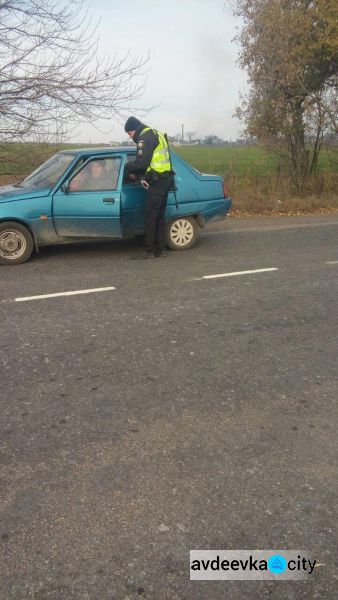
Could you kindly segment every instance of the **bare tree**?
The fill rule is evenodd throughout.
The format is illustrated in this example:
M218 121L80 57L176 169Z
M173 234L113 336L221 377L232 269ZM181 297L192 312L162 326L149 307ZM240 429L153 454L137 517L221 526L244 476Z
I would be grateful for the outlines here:
M337 0L235 0L235 13L243 18L243 26L237 38L241 45L240 65L248 71L250 90L237 112L246 126L246 132L279 153L291 176L295 190L300 194L305 193L312 174L316 171L324 134L337 128L337 97L338 75L337 69L338 45Z
M120 115L127 109L130 102L140 96L144 82L142 68L146 61L143 57L132 61L128 55L103 59L99 56L96 30L83 6L82 0L59 1L53 0L0 0L0 142L27 141L42 135L53 135L54 139L63 137L70 126L80 122L96 123L98 119L110 120Z

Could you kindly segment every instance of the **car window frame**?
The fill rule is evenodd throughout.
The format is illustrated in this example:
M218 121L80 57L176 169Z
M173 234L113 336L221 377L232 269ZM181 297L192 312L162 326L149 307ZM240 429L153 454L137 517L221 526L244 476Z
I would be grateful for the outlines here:
M117 192L121 190L122 186L122 181L126 159L126 155L121 152L119 153L115 153L95 155L79 155L75 164L71 165L68 171L57 184L52 192L54 194L58 192L64 186L68 186L71 180L90 162L94 160L113 159L117 158L121 159L117 181L116 185L116 189L96 190L83 190L75 191L67 190L67 194L91 193L95 194L103 192ZM83 162L79 165L82 158Z
M86 189L74 190L68 189L68 194L91 193L111 192L115 192L118 190L118 186L120 173L122 162L121 157L117 155L110 155L108 156L91 156L88 160L81 164L79 168L73 173L67 181L69 187L73 179L84 169L92 162L98 162L108 160L114 161L119 160L119 167L118 174L115 187L107 188L90 189Z
M142 187L141 182L141 180L143 176L142 174L138 175L135 181L129 180L131 181L124 181L124 173L123 171L123 176L122 183L123 187L127 186L128 188L131 187L133 188L138 187ZM124 167L129 162L134 162L132 161L136 159L136 149L135 151L126 153L126 159Z

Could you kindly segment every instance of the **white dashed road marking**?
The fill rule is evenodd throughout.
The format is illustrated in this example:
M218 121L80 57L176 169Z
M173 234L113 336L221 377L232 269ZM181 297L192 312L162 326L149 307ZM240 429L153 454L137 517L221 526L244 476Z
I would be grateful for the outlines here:
M14 302L23 302L44 299L67 296L72 296L84 294L96 293L115 290L115 287L104 287L98 288L78 290L56 293L14 298ZM259 273L278 271L277 267L267 268L257 269L215 274L211 275L205 275L201 277L193 278L194 281L209 279L213 279L229 277L243 275ZM334 261L326 261L325 264L330 265L338 265L338 260ZM13 300L2 299L0 302L5 303L13 302Z
M15 299L16 302L22 302L42 299L76 295L94 293L115 290L115 287L106 287L102 288L98 288L82 290L78 290L58 293L39 295L26 297L16 298Z
M266 268L262 269L250 270L234 272L218 274L202 276L200 279L210 279L227 277L241 275L259 273L263 272L276 271L279 269L277 268Z

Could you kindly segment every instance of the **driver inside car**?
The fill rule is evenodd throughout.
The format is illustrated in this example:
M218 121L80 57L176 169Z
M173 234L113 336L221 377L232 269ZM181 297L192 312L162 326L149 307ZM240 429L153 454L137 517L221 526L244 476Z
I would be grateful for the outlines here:
M100 160L92 161L83 168L72 180L70 186L70 191L87 191L108 190L115 189L116 181L114 181L112 176L108 176L105 169L104 161Z

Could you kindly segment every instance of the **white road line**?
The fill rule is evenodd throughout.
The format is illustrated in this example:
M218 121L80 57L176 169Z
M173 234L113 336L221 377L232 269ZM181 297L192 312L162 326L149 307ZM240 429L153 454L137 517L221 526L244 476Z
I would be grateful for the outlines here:
M103 288L98 288L82 290L78 290L58 293L49 294L26 297L15 298L15 302L22 302L50 298L65 296L68 296L84 294L114 290L117 288L113 287L105 287Z
M201 280L202 279L207 279L220 278L234 276L248 274L258 273L263 272L276 271L279 269L277 268L265 268L263 269L249 270L243 271L226 273L211 275L202 276Z
M326 263L324 264L333 265L338 264L338 260L336 261L326 261Z

